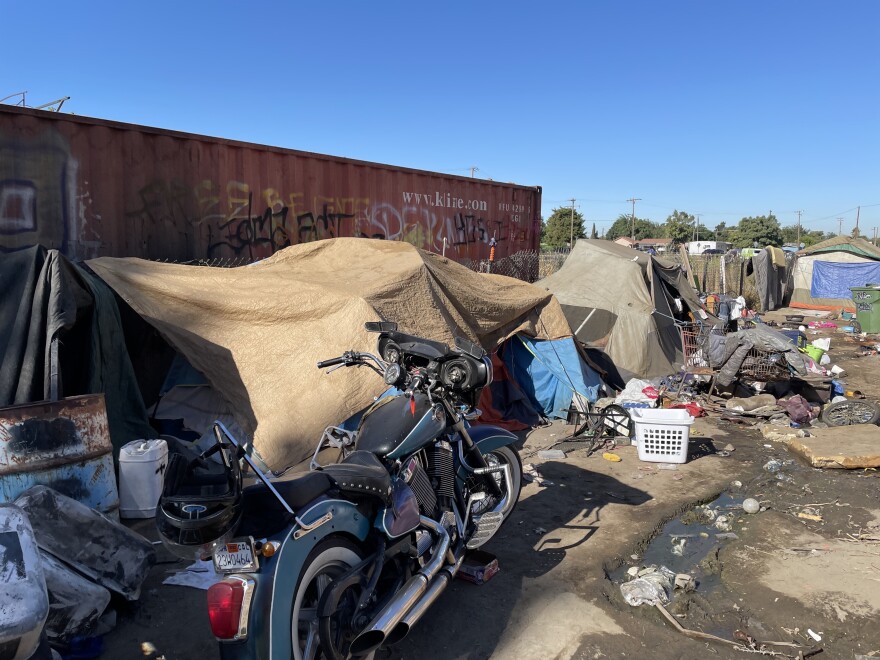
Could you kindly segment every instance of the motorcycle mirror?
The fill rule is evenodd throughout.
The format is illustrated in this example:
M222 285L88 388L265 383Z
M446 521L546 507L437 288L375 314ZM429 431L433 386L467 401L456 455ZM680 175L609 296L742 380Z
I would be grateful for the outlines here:
M364 326L366 331L375 333L392 332L397 332L398 326L396 322L383 321L381 322L366 322Z
M482 359L486 354L482 347L466 339L459 337L455 337L455 345L458 350L478 360Z

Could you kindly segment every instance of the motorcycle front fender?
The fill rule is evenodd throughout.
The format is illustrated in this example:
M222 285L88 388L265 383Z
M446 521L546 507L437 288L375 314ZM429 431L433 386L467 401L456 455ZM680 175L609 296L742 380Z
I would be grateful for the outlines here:
M292 657L291 619L296 587L310 553L322 541L330 535L342 535L356 542L364 542L371 529L371 520L349 501L337 499L329 499L317 502L297 514L297 518L309 527L331 513L332 518L297 538L293 536L303 529L296 523L283 534L281 548L261 568L260 572L249 575L257 581L251 608L248 639L241 642L221 643L221 658L271 659Z
M516 435L502 428L490 425L480 425L468 428L468 434L471 438L482 454L486 454L498 448L516 443L519 439ZM457 480L462 484L466 482L469 472L464 466L459 464L457 471Z

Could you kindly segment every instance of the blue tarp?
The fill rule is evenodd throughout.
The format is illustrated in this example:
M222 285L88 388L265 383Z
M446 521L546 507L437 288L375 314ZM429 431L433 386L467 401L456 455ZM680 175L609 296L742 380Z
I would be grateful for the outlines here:
M585 363L576 349L573 339L569 338L549 341L540 341L517 335L504 346L503 359L510 373L538 410L548 417L565 418L575 390L592 403L598 399L602 382L600 376Z
M816 298L851 299L850 287L862 287L869 283L880 282L880 263L876 262L864 263L840 263L820 261L814 261L813 266L813 273L811 285L811 297Z

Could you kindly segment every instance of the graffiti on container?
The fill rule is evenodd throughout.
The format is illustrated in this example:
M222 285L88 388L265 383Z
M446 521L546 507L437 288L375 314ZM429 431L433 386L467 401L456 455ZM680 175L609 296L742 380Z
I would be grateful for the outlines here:
M136 192L137 205L127 216L141 221L143 234L151 227L160 232L174 231L197 234L207 239L207 258L234 257L263 258L291 245L344 236L403 241L437 252L480 244L488 245L490 241L526 240L525 231L511 227L510 213L505 213L502 220L489 219L478 213L406 204L399 206L386 202L377 202L365 197L317 195L307 199L304 192L283 192L275 187L253 188L246 182L233 180L220 187L210 180L203 180L193 187L177 182L153 182Z
M46 135L24 141L5 138L0 134L0 253L17 251L39 243L69 254L75 252L69 243L79 238L76 224L77 216L73 211L76 202L71 198L76 188L77 163L70 155L67 143L60 136Z
M854 298L857 300L864 300L868 299L872 296L872 292L861 291L855 293Z
M856 308L857 306L857 311L866 312L871 312L872 310L872 304L870 303L865 303L859 302L861 303L857 303Z

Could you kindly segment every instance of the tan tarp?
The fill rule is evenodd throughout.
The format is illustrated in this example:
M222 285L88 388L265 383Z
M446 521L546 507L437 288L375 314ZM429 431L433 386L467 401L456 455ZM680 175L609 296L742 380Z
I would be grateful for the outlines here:
M658 306L666 304L664 295L658 290L653 296L647 281L660 288L651 256L604 240L579 240L559 271L535 284L547 289L557 297L578 339L586 344L603 349L613 361L623 376L654 377L675 372L674 361L681 356L681 339L667 306L665 314L654 314ZM684 274L673 276L672 267L659 261L656 268L665 268L682 289L688 286ZM689 291L680 291L682 297L694 298Z
M380 377L365 368L341 369L328 375L314 367L318 360L334 357L349 349L374 352L376 337L363 330L365 320L393 320L403 331L451 343L456 334L476 340L490 351L517 331L548 340L572 335L558 302L544 290L513 278L475 273L458 264L405 243L349 238L339 238L290 247L257 264L230 269L157 263L133 258L99 258L87 264L198 369L228 402L241 426L253 435L254 447L272 469L279 469L307 458L326 426L339 423L367 405L383 387Z

